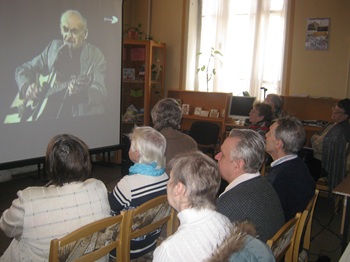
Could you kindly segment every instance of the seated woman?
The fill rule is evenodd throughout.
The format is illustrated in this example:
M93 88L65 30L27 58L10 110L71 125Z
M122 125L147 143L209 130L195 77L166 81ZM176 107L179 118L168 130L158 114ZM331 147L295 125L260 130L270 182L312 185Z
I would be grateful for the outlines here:
M272 116L272 109L270 105L265 103L257 103L255 104L254 104L252 109L250 113L249 114L249 119L250 123L249 128L256 131L264 137L265 137L265 135L269 130L270 124L271 126Z
M169 163L170 175L167 188L167 194L169 203L178 213L178 217L180 221L180 226L175 233L164 241L153 253L153 262L164 261L204 261L208 259L218 244L220 244L230 231L231 223L229 219L215 210L215 204L216 194L219 188L220 182L220 177L216 161L199 151L176 155Z
M88 179L91 174L91 165L88 148L86 144L78 138L71 135L63 134L52 138L47 147L45 163L48 176L51 181L52 185L45 187L29 187L24 190L17 193L18 198L14 200L11 207L3 212L0 222L0 227L8 237L14 238L8 248L0 259L2 261L47 261L49 256L50 242L53 238L59 238L86 224L110 216L110 209L107 196L107 190L103 182L95 179Z
M109 195L109 201L113 214L118 214L123 210L134 208L160 195L166 195L166 188L168 177L165 171L165 157L166 141L163 135L151 127L146 126L142 127L135 127L133 131L129 136L131 141L131 145L129 151L129 157L135 164L129 168L129 174L123 177L118 183ZM153 250L156 246L156 241L160 233L160 229L144 237L132 240L130 249L131 251L130 258L134 259L144 255Z
M316 181L322 176L328 177L328 181L330 188L333 188L343 180L346 174L346 145L350 140L350 127L349 123L350 109L350 99L346 98L339 101L332 109L332 113L331 117L332 123L327 126L320 134L316 134L311 137L311 143L313 151L313 158L309 164L310 172Z
M181 153L197 150L197 144L195 140L190 136L179 131L180 126L182 118L182 111L180 106L176 100L172 98L165 98L157 102L157 103L153 108L151 114L153 124L155 129L159 131L165 137L167 142L166 155L166 162L168 163L176 154Z
M252 224L245 222L236 224L232 224L227 217L221 214L215 210L215 205L216 193L219 187L220 179L217 163L211 158L199 151L176 155L169 163L170 174L170 178L168 182L167 191L168 200L171 206L178 211L178 217L180 221L180 226L176 232L162 243L154 252L153 257L153 262L164 261L226 261L225 259L230 257L231 261L253 261L270 262L274 261L272 253L268 246L259 240L255 238L256 232Z

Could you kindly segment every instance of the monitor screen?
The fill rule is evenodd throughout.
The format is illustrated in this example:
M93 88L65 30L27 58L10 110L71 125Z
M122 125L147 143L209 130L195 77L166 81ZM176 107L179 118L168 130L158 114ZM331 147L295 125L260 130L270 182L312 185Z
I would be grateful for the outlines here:
M237 96L232 96L231 101L229 115L229 117L235 120L244 120L248 118L249 118L249 114L252 108L253 104L255 100L255 97Z

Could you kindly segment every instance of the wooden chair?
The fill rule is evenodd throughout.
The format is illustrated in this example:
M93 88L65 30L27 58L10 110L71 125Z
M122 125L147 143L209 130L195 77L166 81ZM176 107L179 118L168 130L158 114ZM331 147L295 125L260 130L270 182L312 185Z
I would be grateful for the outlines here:
M296 216L283 225L280 229L272 238L267 241L267 244L271 249L277 262L279 261L283 261L283 257L285 262L291 262L292 260L293 251L296 234L297 229L301 215L301 213L297 213Z
M123 214L120 215L106 218L90 223L79 228L65 236L59 239L55 239L51 240L49 257L49 261L55 262L60 261L94 261L107 255L115 248L117 251L117 261L124 261L122 254L122 242L124 223L125 219Z
M157 244L158 246L162 240L162 236L168 237L173 234L176 218L175 211L169 204L167 200L167 196L163 195L148 201L136 208L128 210L125 214L126 215L125 226L126 230L125 230L123 250L123 261L127 262L130 261L130 240L143 236L156 230L162 228L162 233L158 239ZM164 234L164 229L166 231Z
M319 191L317 188L313 197L304 211L302 212L300 220L298 224L293 251L293 262L298 262L300 257L301 261L308 261L308 253L310 248L312 223L315 206L319 195Z

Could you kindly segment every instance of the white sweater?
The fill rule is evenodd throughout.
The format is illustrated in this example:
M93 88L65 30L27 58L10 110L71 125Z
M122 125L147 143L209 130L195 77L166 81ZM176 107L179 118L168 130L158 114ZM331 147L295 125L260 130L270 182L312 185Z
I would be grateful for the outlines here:
M229 235L231 223L227 217L213 210L207 209L200 210L192 209L187 209L180 212L178 215L180 222L180 226L175 234L166 239L154 252L153 257L153 262L176 261L189 261L193 262L198 261L202 261L210 257L212 253L227 235Z

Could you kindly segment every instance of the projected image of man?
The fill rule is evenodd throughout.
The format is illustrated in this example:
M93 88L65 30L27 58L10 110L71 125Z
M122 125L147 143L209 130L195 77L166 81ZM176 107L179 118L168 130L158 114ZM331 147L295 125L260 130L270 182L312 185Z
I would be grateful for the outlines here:
M99 114L104 113L104 102L107 96L105 84L106 61L104 56L99 49L86 41L88 33L87 21L77 10L67 10L61 15L60 28L63 40L54 40L46 47L42 53L17 68L15 76L19 89L19 98L22 102L19 108L19 121L33 121L46 118L64 118L66 117Z

